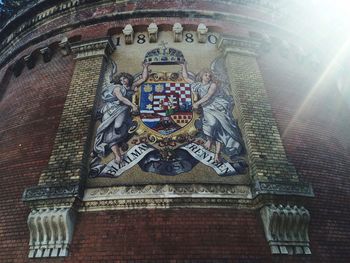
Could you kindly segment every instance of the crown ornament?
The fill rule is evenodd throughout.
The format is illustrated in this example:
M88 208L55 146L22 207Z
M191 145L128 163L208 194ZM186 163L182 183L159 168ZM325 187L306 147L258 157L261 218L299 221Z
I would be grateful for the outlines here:
M166 44L163 40L161 43L161 47L160 48L156 48L151 50L146 53L144 60L145 63L156 65L173 64L177 64L185 62L185 59L183 53L179 50L173 48L167 47L166 46L167 42Z

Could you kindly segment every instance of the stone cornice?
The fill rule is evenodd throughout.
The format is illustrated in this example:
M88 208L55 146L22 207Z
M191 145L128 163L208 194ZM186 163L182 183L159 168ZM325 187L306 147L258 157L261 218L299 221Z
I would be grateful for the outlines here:
M217 44L219 49L223 50L225 55L229 52L239 53L243 55L254 56L256 56L259 49L260 49L261 43L257 41L249 39L248 39L229 36L222 35L224 36L221 36Z
M114 210L136 208L158 208L181 207L222 208L222 207L254 209L270 202L270 198L273 194L277 200L279 195L283 200L286 196L303 197L312 197L313 193L309 184L297 183L271 183L257 182L253 188L248 185L201 184L175 184L153 185L115 186L111 187L93 188L87 188L83 194L82 189L78 184L55 186L40 186L27 188L23 195L22 200L33 208L47 207L74 206L81 207L79 211Z
M243 185L221 185L199 184L174 184L166 185L121 186L98 188L94 188L86 189L80 211L118 210L123 209L154 208L186 207L199 208L197 207L206 208L239 207L244 205L252 200L250 187Z
M216 198L251 198L251 194L250 187L245 185L225 185L197 184L165 184L163 185L120 186L101 188L91 188L86 190L84 196L84 201L101 200L123 199L144 198L157 198L161 197L174 198L182 197L203 198L207 197Z
M115 1L107 0L68 0L64 1L50 0L34 0L26 6L15 15L11 18L7 22L0 31L0 37L5 32L16 26L22 25L18 28L24 28L23 23L20 22L24 19L27 23L31 24L39 21L58 12L62 11L79 6L86 3L95 2L128 2L124 0ZM215 2L232 3L247 6L251 6L263 10L276 11L278 4L273 0L219 0L215 0ZM27 16L35 16L33 17L28 17L31 19L29 21Z
M76 198L82 198L83 194L82 189L79 184L80 183L74 183L70 184L60 185L55 185L45 186L47 185L31 187L26 189L25 190L22 197L22 201L26 203L35 202L43 200L56 199L66 199L78 197Z
M314 197L313 188L312 190L311 184L303 182L298 182L294 183L290 182L262 182L256 181L255 186L253 191L254 195L263 194L285 195L294 195L310 197Z
M75 55L75 59L81 59L89 57L102 56L108 56L115 50L115 46L110 38L105 38L101 39L97 39L79 42L72 44L70 48L71 48L72 53Z
M55 4L52 3L56 1L42 0L37 3L33 8L37 8L38 12L30 12L35 16L31 17L27 13L22 11L19 16L27 14L24 21L16 27L13 23L11 31L7 32L9 25L13 22L9 22L0 32L0 39L4 39L0 44L0 66L7 61L26 46L31 45L58 34L66 32L83 24L90 24L96 22L104 22L113 21L121 19L129 19L143 17L180 17L178 16L191 18L193 17L229 21L250 25L264 25L268 27L277 28L276 26L265 21L251 17L247 17L236 14L225 13L221 12L197 10L181 10L175 9L159 10L155 9L145 10L123 11L119 11L111 13L99 15L78 21L73 21L67 25L61 25L44 32L40 35L35 36L28 42L24 43L19 46L11 45L15 40L20 38L31 30L37 27L46 20L61 14L67 13L71 9L75 12L89 6L97 4L96 1L86 0L69 0ZM116 1L106 0L99 0L98 4L109 3L113 4ZM246 1L252 4L260 4L259 0ZM236 3L244 4L241 0ZM126 2L119 0L119 3ZM232 2L222 0L222 2ZM14 17L13 21L17 20Z
M253 187L254 193L252 193L251 186L247 185L199 184L166 184L162 185L147 185L119 186L95 188L86 188L79 211L83 212L88 211L118 210L129 209L158 208L225 208L256 209L274 201L279 200L283 201L288 195L288 200L298 203L298 199L312 196L304 189L297 191L298 186L292 185L292 191L287 187L280 187L279 193L271 191L259 192Z

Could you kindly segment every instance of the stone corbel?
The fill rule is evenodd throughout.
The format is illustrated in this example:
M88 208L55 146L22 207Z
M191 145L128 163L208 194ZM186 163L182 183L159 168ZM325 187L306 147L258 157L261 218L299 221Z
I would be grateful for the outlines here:
M183 28L181 24L180 23L176 23L174 24L172 29L174 38L174 42L182 42L183 38Z
M272 254L283 254L287 255L300 254L311 254L309 246L308 225L309 227L310 216L309 212L303 207L292 206L287 205L287 206L280 205L276 207L275 205L266 205L260 211L261 217L263 222L266 240L268 241Z
M109 38L105 38L94 40L77 42L71 45L71 49L73 53L74 55L75 53L75 59L83 59L89 57L103 56L107 57L115 50L115 46L110 38L108 37Z
M30 234L29 245L29 258L67 257L69 252L69 247L71 243L77 208L79 205L79 200L82 199L82 187L77 183L73 184L54 186L39 186L27 188L23 194L22 199L32 210L28 217L27 222Z
M60 208L45 208L37 210L32 210L28 217L27 223L29 228L30 235L29 246L29 258L67 257L72 239L76 215L76 211L71 208L63 207Z
M154 23L152 23L148 26L147 31L148 29L149 42L152 43L156 43L158 39L158 26Z
M224 36L221 36L218 42L218 48L224 51L225 55L229 52L238 53L242 55L255 56L257 56L257 53L261 46L261 43L257 41L249 39L236 37L228 36L222 35Z
M40 48L40 53L42 54L44 62L46 63L51 61L53 54L53 50L49 47L45 47L41 49Z
M197 28L197 34L198 42L201 43L206 43L207 39L208 28L207 28L205 24L201 23L200 23Z
M133 44L134 38L134 32L133 27L129 24L127 24L122 31L124 35L125 40L125 44L127 45L129 44Z
M60 50L63 56L65 56L69 55L71 51L70 49L70 45L67 37L64 37L59 44Z
M19 77L21 74L24 68L24 63L25 65L24 59L21 59L15 63L12 68L13 73L15 77Z
M35 67L36 60L36 56L35 58L34 54L29 54L31 55L28 55L24 57L24 61L28 69L31 69Z

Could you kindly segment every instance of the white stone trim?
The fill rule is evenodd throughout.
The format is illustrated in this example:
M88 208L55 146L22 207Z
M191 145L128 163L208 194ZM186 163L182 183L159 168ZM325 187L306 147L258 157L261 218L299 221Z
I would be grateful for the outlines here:
M27 222L30 234L29 247L29 258L65 257L68 256L69 248L72 238L74 227L76 212L70 208L42 208L44 209L34 210L29 214Z
M201 43L206 43L207 39L207 37L208 29L206 25L202 23L200 23L197 28L197 32L198 42Z
M239 206L248 200L251 202L252 198L250 187L245 185L213 185L187 184L173 185L168 184L164 185L125 186L90 188L85 190L82 207L78 210L82 212L89 211L116 210L131 209L154 208L185 207L218 208Z
M158 28L157 24L153 23L151 23L148 27L147 29L149 37L149 42L152 43L156 43L158 39Z
M113 43L110 39L111 38L106 38L104 39L97 39L88 41L78 42L71 45L71 49L77 60L80 59L89 58L99 56L103 56L107 57L114 51L115 47Z
M183 26L179 23L175 23L173 26L172 30L173 32L174 42L182 42L183 38Z
M310 218L310 213L303 207L278 205L277 208L274 204L265 206L260 210L261 216L264 226L265 236L270 246L272 254L284 254L288 255L299 254L311 254L311 251L309 247L309 242L308 229Z
M134 38L134 32L133 28L131 24L127 24L122 31L124 35L125 40L125 44L127 45L129 44L133 44Z

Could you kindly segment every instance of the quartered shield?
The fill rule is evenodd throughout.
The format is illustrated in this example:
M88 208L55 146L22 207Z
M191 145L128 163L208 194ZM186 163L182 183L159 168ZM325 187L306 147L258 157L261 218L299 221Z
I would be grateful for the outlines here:
M183 133L190 129L193 124L194 118L192 108L193 98L190 84L182 81L177 82L175 81L150 81L143 83L139 89L139 107L140 113L139 117L143 127L147 129L156 136L162 138Z

